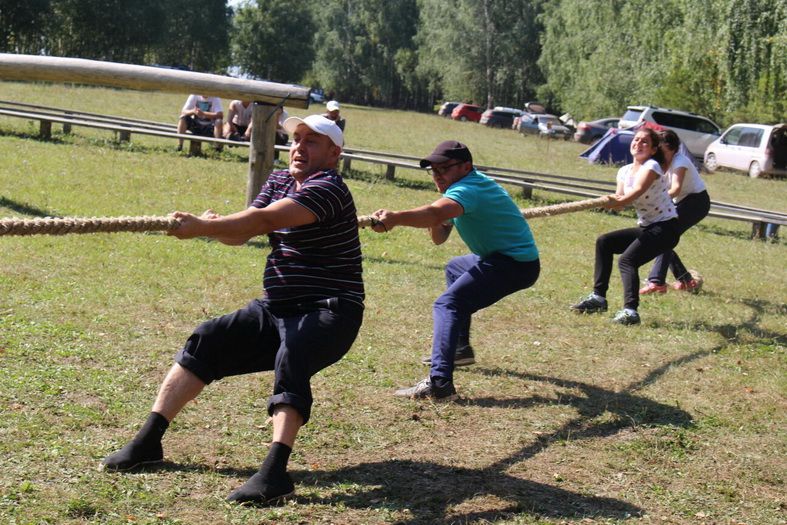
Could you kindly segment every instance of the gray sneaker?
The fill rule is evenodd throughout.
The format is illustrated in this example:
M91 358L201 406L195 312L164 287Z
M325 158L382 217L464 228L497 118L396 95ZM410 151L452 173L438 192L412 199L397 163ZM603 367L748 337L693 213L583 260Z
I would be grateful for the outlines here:
M445 402L455 400L458 396L452 382L447 384L445 387L439 389L432 384L430 378L428 377L413 386L395 391L394 396L399 397L404 397L412 399L430 399L436 402Z
M608 308L606 298L597 298L594 294L590 294L588 297L576 304L571 306L571 309L579 313L594 313L605 312Z
M457 348L454 360L454 366L467 366L475 363L473 347L469 345L465 345ZM425 356L420 363L430 366L431 364L431 356Z
M630 313L625 310L619 310L615 315L612 320L612 322L623 325L637 325L641 323L640 315L635 311L633 313Z

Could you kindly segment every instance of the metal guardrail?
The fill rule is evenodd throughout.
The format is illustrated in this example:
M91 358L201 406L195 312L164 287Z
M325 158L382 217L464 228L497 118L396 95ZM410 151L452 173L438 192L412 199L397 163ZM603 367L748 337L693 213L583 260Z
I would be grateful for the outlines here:
M152 121L92 113L0 100L0 115L37 120L42 124L42 136L49 136L51 123L59 123L65 126L79 126L118 132L121 140L130 140L130 133L188 140L198 143L205 142L248 148L249 143L187 134L178 134L174 125ZM478 165L477 168L499 182L521 187L526 196L532 196L532 189L586 198L593 198L614 191L616 184L612 181L596 181L575 177L508 168ZM723 219L752 222L754 236L763 229L766 223L787 225L787 213L768 210L717 201L712 201L709 216ZM353 161L386 165L386 179L394 180L396 168L424 171L418 163L419 157L400 154L349 148L345 148L341 155L343 170L349 170ZM276 145L275 151L288 151L289 147L285 145ZM30 108L26 111L14 110L14 106Z

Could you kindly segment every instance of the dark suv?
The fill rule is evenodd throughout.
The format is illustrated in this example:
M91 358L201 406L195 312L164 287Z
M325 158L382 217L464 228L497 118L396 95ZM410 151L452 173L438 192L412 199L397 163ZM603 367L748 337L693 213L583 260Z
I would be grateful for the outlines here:
M497 107L493 109L485 111L481 116L480 123L489 127L504 128L511 128L515 118L521 115L523 111L510 108Z

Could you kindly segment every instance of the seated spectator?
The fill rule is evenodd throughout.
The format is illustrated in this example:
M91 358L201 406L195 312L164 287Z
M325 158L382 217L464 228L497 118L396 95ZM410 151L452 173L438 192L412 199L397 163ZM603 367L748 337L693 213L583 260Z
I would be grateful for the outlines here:
M201 95L191 94L182 109L177 128L178 134L183 134L188 131L195 135L205 136L209 137L222 138L222 128L223 112L221 102L218 97L208 97ZM183 139L179 139L178 151L182 150Z
M323 116L328 119L334 121L339 127L343 132L345 128L345 119L341 118L340 113L340 106L338 102L334 100L330 100L326 105L327 112Z
M233 100L229 106L227 121L224 125L223 137L228 140L249 141L251 134L251 126L253 107L251 101L245 100Z

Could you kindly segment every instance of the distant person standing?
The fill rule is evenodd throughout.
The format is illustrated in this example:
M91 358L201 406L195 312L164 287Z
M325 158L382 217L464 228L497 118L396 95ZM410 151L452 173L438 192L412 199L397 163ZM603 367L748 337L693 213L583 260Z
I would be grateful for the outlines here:
M188 131L195 135L219 138L222 138L222 131L223 111L221 102L218 97L207 97L203 95L191 94L182 108L177 127L177 132L182 135ZM178 151L182 150L183 143L183 139L179 139Z
M250 141L253 106L252 101L244 100L233 100L230 104L226 123L224 125L224 130L223 134L224 138L229 140Z
M335 100L330 100L326 105L326 112L323 116L335 122L339 127L343 132L345 128L345 120L340 115L340 104Z

